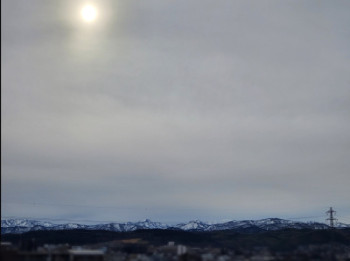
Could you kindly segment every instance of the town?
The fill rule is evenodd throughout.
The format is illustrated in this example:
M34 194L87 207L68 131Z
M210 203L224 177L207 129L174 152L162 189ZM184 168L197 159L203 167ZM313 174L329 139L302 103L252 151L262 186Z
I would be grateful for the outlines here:
M218 260L222 261L235 260L241 261L278 260L317 260L326 261L331 260L350 261L350 249L349 244L330 243L326 244L313 244L301 245L291 250L285 251L272 250L265 246L250 246L245 248L232 246L233 247L197 247L193 245L190 246L171 241L163 245L154 245L140 238L128 238L130 239L115 240L108 242L78 246L72 246L68 244L50 244L38 245L34 239L21 242L17 245L7 242L1 242L1 260L8 261L147 261L156 260L161 261L184 260L205 261Z

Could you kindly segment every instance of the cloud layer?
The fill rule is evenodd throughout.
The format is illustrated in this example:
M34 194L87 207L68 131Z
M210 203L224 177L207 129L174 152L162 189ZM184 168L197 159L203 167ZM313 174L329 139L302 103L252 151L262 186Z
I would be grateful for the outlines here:
M95 1L100 17L93 25L83 24L77 13L83 2L61 1L57 3L37 0L27 1L7 1L2 3L2 215L7 216L118 221L151 218L156 220L176 222L196 218L207 220L257 218L270 216L291 217L322 215L329 206L336 207L343 222L350 222L349 194L350 112L350 33L350 4L346 1L214 1L201 0L185 1Z

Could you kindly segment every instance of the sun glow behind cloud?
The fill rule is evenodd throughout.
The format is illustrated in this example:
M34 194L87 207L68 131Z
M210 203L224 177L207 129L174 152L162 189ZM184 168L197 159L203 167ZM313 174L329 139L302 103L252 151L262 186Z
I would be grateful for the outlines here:
M66 8L67 19L68 25L71 29L70 38L67 42L68 49L71 56L74 59L78 62L84 63L90 61L94 61L100 57L101 57L101 50L103 50L106 37L111 28L111 24L117 24L114 17L120 17L116 13L117 8L115 3L108 0L100 1L82 1L67 3Z
M84 21L88 22L92 22L96 20L97 16L97 10L94 6L90 5L85 5L81 10L81 15Z
M107 0L94 1L94 0L79 0L75 1L66 1L62 3L63 8L62 13L67 24L71 28L77 30L106 30L108 25L109 24L113 23L116 17L120 18L119 9L115 7L117 7L117 3L113 1ZM115 13L118 11L118 14Z

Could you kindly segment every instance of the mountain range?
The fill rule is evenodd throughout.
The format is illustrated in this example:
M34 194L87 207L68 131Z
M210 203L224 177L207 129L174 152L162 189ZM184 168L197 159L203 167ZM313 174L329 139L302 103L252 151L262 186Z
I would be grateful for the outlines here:
M168 225L158 222L152 222L151 220L147 219L143 221L135 222L115 223L88 225L75 223L57 224L49 222L25 219L9 219L1 220L1 234L6 234L11 233L18 234L31 231L46 230L70 230L74 229L97 230L124 232L133 231L141 229L165 229L191 231L207 231L230 230L235 230L238 232L253 232L277 230L290 228L295 229L327 229L331 227L323 223L313 222L298 222L276 218L266 218L268 219L254 220L247 220L237 221L233 220L228 222L211 224L197 220L190 221L186 223L180 223L176 225ZM350 228L349 224L338 223L336 228Z

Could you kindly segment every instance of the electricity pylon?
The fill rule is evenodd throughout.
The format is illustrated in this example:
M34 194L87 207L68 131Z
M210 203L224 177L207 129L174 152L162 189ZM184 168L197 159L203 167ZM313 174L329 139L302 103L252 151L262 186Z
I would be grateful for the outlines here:
M335 222L336 221L337 221L336 217L335 219L334 216L336 212L336 210L335 212L331 206L330 209L325 213L330 216L328 217L330 218L325 219L329 221L331 229L332 228L334 228Z

